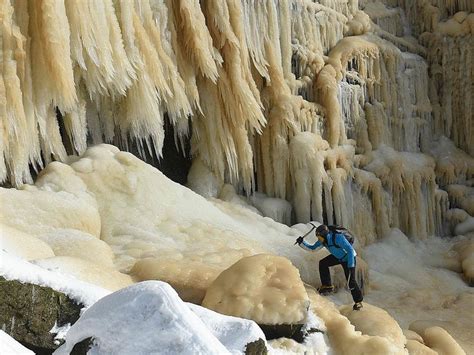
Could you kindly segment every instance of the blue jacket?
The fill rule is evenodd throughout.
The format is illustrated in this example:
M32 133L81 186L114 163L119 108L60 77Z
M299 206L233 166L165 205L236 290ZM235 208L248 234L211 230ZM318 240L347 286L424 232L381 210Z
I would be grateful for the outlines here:
M306 243L303 239L303 241L300 245L303 249L310 250L314 250L323 246L334 256L339 260L347 263L348 268L355 267L355 257L357 254L353 247L347 240L343 234L337 233L329 232L326 239L327 244L322 244L319 240L313 245Z

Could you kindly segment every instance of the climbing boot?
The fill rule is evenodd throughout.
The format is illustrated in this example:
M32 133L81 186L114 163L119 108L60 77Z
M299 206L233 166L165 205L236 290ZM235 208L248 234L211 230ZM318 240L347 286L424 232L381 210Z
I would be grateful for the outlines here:
M362 302L356 302L353 306L353 310L358 311L356 310L360 310L363 307Z
M320 294L324 296L327 295L334 293L334 286L330 285L329 286L325 285L323 285L318 288L319 295Z

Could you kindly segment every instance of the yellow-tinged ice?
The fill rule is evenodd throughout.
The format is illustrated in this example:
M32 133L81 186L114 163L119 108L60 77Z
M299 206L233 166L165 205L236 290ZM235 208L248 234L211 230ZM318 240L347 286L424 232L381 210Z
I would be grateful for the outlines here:
M412 235L439 232L439 217L418 216L428 220L426 227L412 227L392 216L389 205L400 208L392 190L384 202L378 190L364 188L361 173L354 175L354 168L366 169L357 162L370 160L371 151L385 144L399 151L426 152L432 135L444 134L462 149L472 153L472 120L462 119L471 112L472 90L468 84L469 75L454 77L472 65L472 17L469 6L463 1L440 2L432 6L417 0L415 5L399 1L388 6L374 1L320 2L293 0L287 2L226 0L201 3L189 0L132 2L126 1L81 2L53 0L31 2L3 0L2 5L2 79L1 83L2 135L0 142L0 179L8 179L15 185L30 181L29 163L37 167L52 159L65 160L65 149L60 130L63 122L63 139L71 141L73 150L78 153L85 152L88 136L94 143L113 142L127 149L134 140L142 155L154 151L160 156L164 138L164 120L167 115L175 129L175 139L183 141L192 134L192 155L203 162L217 178L251 193L255 188L269 196L286 199L294 205L297 221L319 220L360 229L350 204L353 199L371 203L370 241L386 232L388 223ZM295 162L303 151L315 151L310 140L292 143L301 133L313 133L329 144L323 167L320 156L316 167L301 169ZM415 50L427 57L428 61L405 50L421 47L413 36L409 36L403 19L404 11L417 31L421 28L429 31L420 36L421 43L428 45L428 51ZM433 211L442 219L444 198L431 186L428 198L436 200L425 213ZM450 180L455 170L440 160L435 172ZM359 158L350 153L341 160L340 150L351 144ZM413 196L419 196L424 183L413 185ZM335 164L327 159L334 154L338 155ZM460 55L448 57L458 49ZM417 19L416 9L423 15ZM192 133L188 120L192 117ZM466 180L473 174L469 169Z
M196 162L190 187L212 197L223 197L232 187L249 195L255 191L292 203L295 222L319 221L346 225L358 236L358 248L375 242L396 227L414 239L452 233L469 234L473 210L474 148L473 92L474 22L472 0L343 0L308 0L136 1L0 0L0 181L17 186L32 182L31 173L55 159L72 165L49 164L34 186L27 185L21 190L0 190L2 210L1 223L47 242L56 255L96 260L128 271L134 264L142 278L175 278L187 289L191 277L172 264L192 255L179 244L192 239L205 250L212 236L226 236L190 263L197 268L211 260L204 285L240 257L264 251L261 242L249 241L249 231L229 232L225 227L211 228L205 223L186 223L179 229L174 228L170 211L159 216L160 229L152 221L163 210L144 207L129 215L108 205L141 205L149 191L140 189L141 175L124 171L142 168L131 156L110 149L92 149L80 160L66 157L66 151L83 154L91 143L111 142L126 150L135 144L143 157L153 152L160 156L165 136L164 124L167 117L174 128L176 144L191 140L191 153ZM172 250L169 271L160 264L158 273L147 271L143 259L154 263ZM304 279L315 283L317 278L304 264L322 257L312 255L298 265ZM171 244L159 251L150 240L156 231ZM472 274L472 258L468 255L461 264L468 280ZM237 216L247 216L251 207L233 208ZM87 245L98 252L88 256L79 250ZM110 244L118 258L113 260L110 249L98 237ZM205 172L216 180L210 185L203 177ZM157 181L152 173L144 178L145 182ZM447 212L450 207L461 208L467 212ZM296 252L290 260L304 259ZM217 201L216 208L231 208ZM228 250L229 239L236 243ZM61 241L69 234L69 243Z
M298 271L287 258L266 254L259 254L247 258L243 258L221 273L208 289L202 303L203 306L224 314L250 319L262 324L285 324L304 323L309 301Z

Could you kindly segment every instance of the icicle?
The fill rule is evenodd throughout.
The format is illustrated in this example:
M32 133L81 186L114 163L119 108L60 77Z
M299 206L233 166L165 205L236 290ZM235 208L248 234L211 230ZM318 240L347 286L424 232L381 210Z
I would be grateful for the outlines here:
M81 92L78 89L78 103L75 109L69 112L65 113L64 118L64 123L65 129L71 141L72 145L77 153L80 154L84 153L87 147L87 131L86 100L82 96Z
M56 102L64 110L73 107L77 99L74 87L73 77L69 78L69 68L72 76L72 66L70 60L69 41L65 44L49 44L56 34L59 39L63 38L65 31L69 32L69 25L65 29L61 27L65 18L65 14L59 1L55 4L50 1L46 2L50 16L55 16L53 5L57 5L59 13L64 17L56 23L53 19L44 19L42 1L28 3L29 7L30 21L29 33L31 37L31 58L35 58L35 63L32 68L33 97L35 108L35 115L39 130L41 147L43 158L46 163L50 162L52 157L61 160L66 156L65 150L59 132L59 128L52 102ZM44 20L55 23L44 29ZM61 81L55 80L55 76L65 74ZM54 31L58 33L52 33L52 37L43 40L43 37ZM58 87L62 84L67 87L68 91ZM63 51L66 47L67 51L58 54L56 51ZM66 95L64 99L59 96ZM66 46L61 50L61 45ZM57 64L56 61L64 61ZM51 73L54 68L55 74Z
M201 99L203 114L198 114L198 116L193 122L193 130L192 143L193 155L198 152L204 163L222 180L224 180L226 170L225 166L226 164L230 176L234 179L238 176L237 157L232 136L226 134L227 130L226 121L222 119L224 112L221 102L219 98L216 86L207 80L203 78L198 81L199 90L202 94Z
M25 1L14 1L14 14L21 33L17 36L17 43L22 38L25 50L24 54L18 50L14 52L18 63L24 63L18 65L18 75L20 79L23 103L27 127L26 131L23 133L28 143L29 155L29 160L33 167L37 172L42 166L41 151L38 134L38 129L34 110L31 61L31 56L29 32L29 24L28 3Z
M24 180L28 181L31 180L29 173L28 161L30 156L27 139L29 135L27 132L28 127L23 106L21 87L19 78L17 75L17 62L14 57L14 51L17 51L25 55L20 33L18 27L12 23L12 19L13 9L8 1L0 2L0 33L2 38L1 61L0 60L1 68L3 74L0 81L0 108L2 124L2 144L0 153L2 154L0 165L3 169L0 180L5 181L7 168L8 167L11 182L15 185L21 185ZM21 40L15 43L15 37ZM4 155L7 160L2 160Z
M184 83L178 72L175 64L168 55L163 46L160 30L155 23L150 5L146 2L139 4L140 15L144 24L144 27L149 37L151 38L160 62L162 63L163 69L163 74L166 81L169 85L170 91L164 93L163 99L165 102L166 109L173 125L180 119L187 121L187 116L191 114L191 107L185 94L184 87Z
M263 11L259 11L260 9L257 1L249 1L242 4L245 24L244 28L246 37L246 41L249 48L249 53L253 63L259 74L268 80L269 79L268 68L267 70L268 64L265 57L265 43L268 39L266 31L261 29L266 29L268 25L267 21L268 21L267 11L266 7L268 2L265 2L261 5L264 7Z
M74 107L77 101L74 80L72 62L70 56L70 29L63 0L41 0L28 3L35 13L36 21L36 28L31 29L30 33L36 33L33 37L33 41L41 41L42 45L41 54L43 57L46 72L42 73L43 77L52 76L46 79L50 82L50 93L53 99L53 102L63 110L68 110Z
M0 52L0 62L1 66L0 77L0 182L4 182L7 177L7 168L5 158L8 158L7 154L8 150L8 133L5 126L6 122L4 122L7 115L7 106L6 92L3 73L3 64L4 60L3 45L4 36L2 27L2 34L0 37L0 46L2 49ZM0 3L0 19L3 25L5 13L5 3Z
M199 94L196 82L196 74L195 69L185 55L186 49L180 44L178 39L182 36L178 36L179 25L178 20L174 13L172 0L166 0L169 20L168 27L171 35L170 44L175 54L178 70L183 80L186 94L190 103L194 109L200 110L199 101Z
M332 147L336 146L340 140L340 120L341 116L337 92L338 88L336 78L336 73L334 69L331 65L326 65L320 72L317 79L316 86L317 89L321 98L322 103L326 110L327 126L327 133L326 135L329 142Z
M278 7L280 30L280 36L279 34L281 53L282 57L281 61L284 75L286 81L290 84L295 80L294 75L291 71L291 59L292 55L291 40L291 28L290 7L290 3L285 1L279 1L278 3L279 9Z
M373 161L363 168L372 172L381 180L383 185L389 192L393 201L391 225L396 225L406 233L415 238L425 238L435 230L435 223L432 218L435 210L435 199L434 201L435 187L434 160L425 155L417 153L397 152L392 149L382 145L378 150L373 152Z
M212 39L206 26L204 16L197 0L180 0L167 3L172 5L174 10L174 14L176 18L176 23L180 26L177 30L184 42L183 48L185 48L188 57L192 59L196 66L204 76L208 77L211 81L216 82L218 75L218 67L222 62L222 58L213 46ZM221 14L215 12L215 17L219 17Z
M329 171L328 173L331 178L333 182L332 193L333 208L334 208L335 223L341 225L349 226L352 219L349 214L346 198L344 190L344 185L348 179L347 173L344 169L340 168L336 168Z
M219 77L216 84L217 92L208 84L203 83L199 84L205 91L199 90L203 93L212 90L212 94L215 99L213 105L220 101L220 108L217 112L219 116L213 115L211 119L220 121L217 127L222 127L224 136L231 136L230 138L218 136L218 142L230 139L232 144L224 146L220 150L226 152L228 170L231 181L241 181L245 191L250 192L253 186L253 156L247 132L261 132L261 127L266 121L261 108L259 93L250 70L250 60L245 42L245 36L242 26L243 20L240 2L229 0L228 2L214 1L206 2L204 12L207 17L210 32L224 60L223 66L218 68ZM221 173L218 170L219 165L209 167L217 174ZM204 116L208 115L203 105ZM207 162L206 157L202 159ZM216 137L209 134L210 137Z
M332 181L326 173L324 165L324 160L326 156L326 152L329 147L328 143L318 135L308 132L304 132L294 136L290 143L290 164L294 195L293 197L297 221L306 222L313 219L323 222L323 210L322 193L324 188L326 204L333 199L326 197L327 192L331 196Z

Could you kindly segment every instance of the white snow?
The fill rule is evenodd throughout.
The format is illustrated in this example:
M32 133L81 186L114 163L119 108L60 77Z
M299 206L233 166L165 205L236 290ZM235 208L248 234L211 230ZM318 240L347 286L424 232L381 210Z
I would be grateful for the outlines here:
M54 339L54 343L58 345L59 345L61 340L65 340L66 335L70 329L71 328L71 324L69 323L65 324L62 326L58 326L56 322L53 327L49 332L55 335Z
M22 345L3 331L0 328L0 354L5 355L34 355L35 353Z
M241 318L223 315L205 308L191 303L187 303L188 307L195 313L218 340L232 353L236 353L240 354L247 344L255 341L259 339L265 340L265 335L259 326L253 321Z
M304 344L308 350L308 351L312 350L318 354L327 354L331 352L330 347L327 335L321 332L314 332L308 334L304 340ZM325 331L327 330L323 320L313 313L314 312L309 311L308 313L306 322L302 330L306 332L312 329L317 329L321 331Z
M31 263L9 254L0 249L0 275L8 280L17 280L26 283L32 283L41 286L49 287L66 295L87 307L91 305L101 298L110 293L110 291L79 280L61 272L57 271L49 271Z
M88 337L94 337L94 342L88 354L145 354L158 352L162 354L217 354L242 353L246 340L253 341L262 336L255 323L248 321L222 316L194 305L190 307L179 298L177 294L168 284L158 281L147 281L138 283L116 292L100 300L86 311L67 334L66 341L54 354L60 355L68 353L76 343Z

